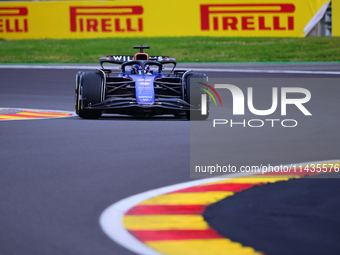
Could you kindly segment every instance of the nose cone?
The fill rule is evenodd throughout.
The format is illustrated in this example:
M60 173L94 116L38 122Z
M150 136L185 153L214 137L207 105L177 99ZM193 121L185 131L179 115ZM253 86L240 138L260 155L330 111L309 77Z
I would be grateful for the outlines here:
M155 100L154 83L155 76L139 75L132 78L135 80L135 87L137 103L142 104L153 104Z

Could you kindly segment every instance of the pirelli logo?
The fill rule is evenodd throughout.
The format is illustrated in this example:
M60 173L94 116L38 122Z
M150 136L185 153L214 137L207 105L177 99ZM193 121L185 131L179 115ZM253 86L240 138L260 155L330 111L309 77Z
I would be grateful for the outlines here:
M0 33L24 33L28 32L28 23L27 19L28 11L27 7L0 7Z
M286 3L282 4L278 4L211 4L201 5L201 31L219 31L223 30L230 31L234 30L238 31L247 30L294 30L294 16L292 15L295 11L295 5Z
M126 32L143 32L143 20L142 16L143 12L143 6L70 6L70 32L117 32L121 33Z

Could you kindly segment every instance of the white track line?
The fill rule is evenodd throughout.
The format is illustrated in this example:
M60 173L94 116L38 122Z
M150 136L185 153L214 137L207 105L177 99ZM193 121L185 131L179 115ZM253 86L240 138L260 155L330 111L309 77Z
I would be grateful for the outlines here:
M305 71L285 70L262 70L242 69L208 69L198 68L194 68L191 70L197 71L216 72L229 72L248 73L264 73L289 74L325 74L336 75L340 75L340 72L332 71Z
M157 196L182 189L205 184L222 180L223 179L230 179L239 177L252 175L254 173L236 173L234 174L230 174L214 178L201 179L178 184L168 186L148 191L128 197L117 202L108 207L101 215L99 221L101 227L106 234L113 240L130 251L143 255L162 255L158 252L149 247L137 239L127 231L123 225L123 218L126 212L143 201L151 198ZM335 160L330 160L300 163L292 164L294 165L307 165L321 163L338 162L340 159ZM290 167L291 164L282 167Z
M186 68L195 71L213 72L244 73L262 73L285 74L321 74L336 75L340 75L340 71L320 71L286 70L272 70L250 69L235 69L213 68L191 68L190 67ZM101 67L98 65L88 66L90 65L0 65L0 69L78 69L95 70ZM118 70L120 68L112 68Z

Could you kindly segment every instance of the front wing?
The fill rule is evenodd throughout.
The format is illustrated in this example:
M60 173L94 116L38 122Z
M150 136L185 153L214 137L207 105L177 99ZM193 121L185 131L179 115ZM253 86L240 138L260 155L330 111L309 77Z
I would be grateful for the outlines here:
M171 114L175 114L180 112L191 111L200 111L200 109L192 105L181 99L177 98L157 98L153 104L138 104L136 98L130 97L123 97L125 98L117 97L113 97L107 99L100 103L91 105L87 107L84 107L84 109L89 110L100 110L106 113L128 114L135 115L154 115Z

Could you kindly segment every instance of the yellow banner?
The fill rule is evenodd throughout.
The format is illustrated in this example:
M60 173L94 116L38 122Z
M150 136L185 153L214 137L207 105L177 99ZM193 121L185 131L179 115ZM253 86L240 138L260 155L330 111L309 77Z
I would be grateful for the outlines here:
M332 2L332 36L340 36L340 1L337 0Z
M179 0L165 1L136 1L78 1L56 2L0 2L0 38L9 39L72 38L134 37L175 36L238 36L246 37L250 36L281 37L295 37L304 36L303 29L321 7L328 0L258 0L254 1L244 0L207 0L183 1Z

